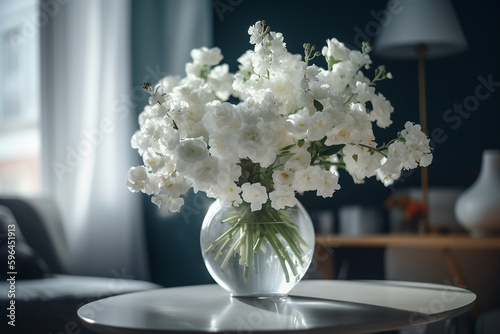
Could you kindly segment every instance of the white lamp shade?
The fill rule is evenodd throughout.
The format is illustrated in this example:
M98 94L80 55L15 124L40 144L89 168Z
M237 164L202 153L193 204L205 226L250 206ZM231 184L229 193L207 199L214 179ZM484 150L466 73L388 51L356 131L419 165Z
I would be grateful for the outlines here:
M376 54L382 57L408 59L417 58L416 45L423 44L426 46L426 56L429 58L446 56L458 53L466 48L467 44L454 10L449 0L401 0L399 7L395 7L394 4L388 4L388 11L391 19L387 21L380 35L375 42L374 47Z

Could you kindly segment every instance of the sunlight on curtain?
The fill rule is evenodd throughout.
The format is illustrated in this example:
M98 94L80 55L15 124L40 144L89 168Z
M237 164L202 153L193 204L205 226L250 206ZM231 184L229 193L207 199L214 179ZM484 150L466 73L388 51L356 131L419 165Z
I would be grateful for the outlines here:
M60 5L57 12L42 31L42 140L44 189L56 197L65 222L74 265L73 271L78 274L136 278L147 279L147 263L145 253L140 198L129 192L126 186L126 174L133 160L133 152L130 148L130 140L136 121L131 80L130 41L130 2L125 0L74 0Z

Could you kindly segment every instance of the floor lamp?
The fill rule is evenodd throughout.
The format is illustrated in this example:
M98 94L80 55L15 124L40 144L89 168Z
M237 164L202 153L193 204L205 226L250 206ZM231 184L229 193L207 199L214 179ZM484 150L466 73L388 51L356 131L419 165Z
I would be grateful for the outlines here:
M462 51L468 46L453 8L449 0L420 0L416 1L408 0L398 2L400 6L395 6L393 1L389 1L382 30L374 45L374 51L378 56L396 59L418 60L418 75L420 123L423 131L427 134L425 74L425 63L426 59L449 56ZM428 168L421 168L422 203L426 206L422 229L426 233L429 229L428 176Z

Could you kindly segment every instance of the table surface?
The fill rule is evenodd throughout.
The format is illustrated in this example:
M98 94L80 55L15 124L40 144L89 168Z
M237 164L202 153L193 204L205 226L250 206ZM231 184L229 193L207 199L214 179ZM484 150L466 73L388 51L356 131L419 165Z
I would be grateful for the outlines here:
M232 333L250 332L261 333L287 333L293 330L312 333L368 333L409 327L451 318L468 311L472 306L476 297L474 293L457 287L436 284L390 281L350 281L328 280L304 280L297 285L287 297L270 299L242 298L231 298L226 291L216 285L205 285L159 289L126 294L95 301L83 306L78 310L78 314L88 328L99 333L201 333L205 332Z
M441 235L429 234L425 235L413 234L415 235L405 234L388 234L351 236L332 234L318 234L316 237L316 245L331 247L340 247L344 246L355 247L384 247L388 246L409 247L425 247L434 248L438 247L480 249L500 249L500 237L473 237L461 234Z

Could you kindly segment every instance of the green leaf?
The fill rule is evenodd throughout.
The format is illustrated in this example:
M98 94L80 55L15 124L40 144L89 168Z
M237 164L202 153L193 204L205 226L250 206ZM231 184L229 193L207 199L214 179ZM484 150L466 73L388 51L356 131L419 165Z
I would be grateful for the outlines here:
M282 148L281 147L281 151L287 151L293 147L294 145L295 147L295 144L291 144L291 145L286 146Z
M316 142L311 142L311 144L307 149L308 152L312 154L314 150L315 150L317 145Z
M245 181L248 181L250 177L251 173L249 171L245 170L243 170L241 175L240 178Z
M313 103L314 103L314 107L315 107L317 111L323 111L323 106L319 101L315 99Z
M337 153L345 147L345 144L340 144L338 145L333 145L329 146L321 147L319 151L319 155L324 156L330 156Z
M276 159L279 159L285 156L290 155L291 155L295 154L289 151L284 151L282 152L276 156Z
M300 139L297 144L300 149L303 145L304 145L305 141L304 139Z

